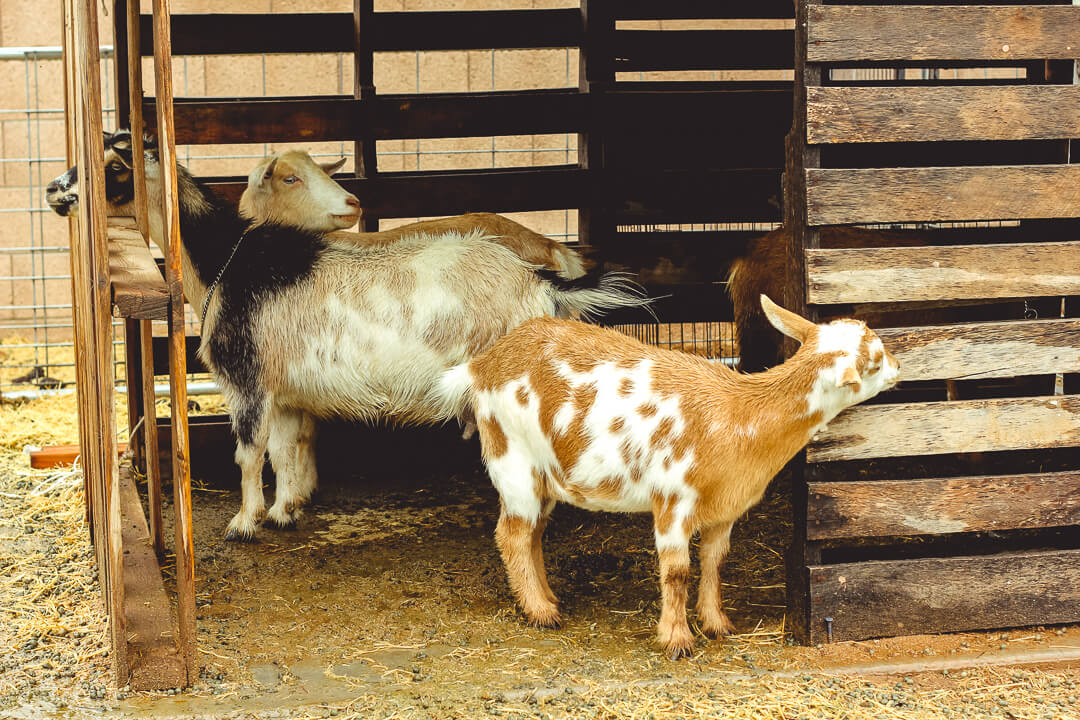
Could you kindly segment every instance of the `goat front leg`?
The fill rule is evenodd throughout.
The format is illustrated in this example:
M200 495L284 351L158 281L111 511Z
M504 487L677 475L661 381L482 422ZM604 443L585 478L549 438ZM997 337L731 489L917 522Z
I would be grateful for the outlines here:
M276 475L275 500L267 514L267 521L281 529L294 528L300 513L301 497L299 493L300 487L306 481L299 476L300 438L302 434L305 415L299 412L278 407L274 407L271 411L268 447L271 463Z
M720 584L720 573L730 546L730 538L733 522L715 524L702 530L701 535L700 559L701 573L697 604L697 614L703 633L711 637L716 637L731 634L736 629L722 609L722 594Z
M661 615L657 629L657 638L664 651L674 660L691 653L693 648L693 637L687 621L686 610L690 570L689 534L684 527L683 517L671 517L677 514L669 507L665 510L654 509L654 529L659 560L662 601Z
M241 488L242 494L242 508L230 522L225 537L227 541L253 541L256 528L265 513L265 505L261 479L269 432L269 402L265 400L234 405L233 422L238 439L235 459L242 472Z
M296 493L301 504L306 503L311 497L317 488L316 443L317 433L317 426L314 417L304 412L300 425L300 429L296 447Z

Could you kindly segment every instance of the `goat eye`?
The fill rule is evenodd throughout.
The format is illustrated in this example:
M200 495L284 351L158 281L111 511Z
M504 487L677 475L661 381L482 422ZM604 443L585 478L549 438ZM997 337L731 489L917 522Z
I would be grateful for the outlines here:
M110 166L112 170L119 171L123 169L123 167L121 163L117 162L111 162Z
M299 181L298 177L294 175L291 175L284 178L283 182L287 184L293 184Z

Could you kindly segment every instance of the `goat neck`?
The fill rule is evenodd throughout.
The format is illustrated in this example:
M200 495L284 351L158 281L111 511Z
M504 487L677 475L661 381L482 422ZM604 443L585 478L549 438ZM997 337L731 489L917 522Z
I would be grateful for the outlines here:
M197 307L202 305L208 285L212 282L225 263L234 246L250 223L240 217L237 211L212 190L197 180L182 166L177 164L177 172L182 268L184 292L188 302ZM167 254L169 238L162 225L162 187L160 166L155 157L146 163L148 194L150 201L150 228L152 240Z

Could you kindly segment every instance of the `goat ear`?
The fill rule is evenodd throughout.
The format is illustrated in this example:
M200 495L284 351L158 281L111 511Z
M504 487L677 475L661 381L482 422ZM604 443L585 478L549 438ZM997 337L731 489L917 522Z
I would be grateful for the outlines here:
M817 326L813 323L798 315L777 305L763 293L760 297L762 308L769 322L779 331L785 335L794 339L803 344Z
M319 163L320 166L327 175L331 175L342 168L347 161L347 158L343 158L331 163Z
M850 387L853 389L857 390L861 384L861 379L857 369L853 366L848 366L837 380L837 388Z
M275 156L270 161L262 173L259 183L261 186L272 180L278 158Z
M121 160L122 162L130 168L133 167L133 149L130 136L126 134L118 139L114 139L111 149ZM119 131L116 135L120 135Z

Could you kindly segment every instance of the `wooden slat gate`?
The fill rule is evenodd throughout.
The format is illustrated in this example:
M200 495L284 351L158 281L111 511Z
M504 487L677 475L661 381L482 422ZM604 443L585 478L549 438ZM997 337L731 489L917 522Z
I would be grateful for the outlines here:
M1074 85L1074 58L1080 55L1080 8L1067 3L1044 5L841 5L799 0L796 33L795 123L788 144L786 221L795 229L791 258L798 292L790 300L820 317L883 307L954 312L950 322L921 323L917 312L879 333L901 361L903 388L841 414L806 450L805 478L796 484L796 542L789 560L789 601L797 633L812 642L904 634L1080 621L1080 383L1080 167L1069 164L1073 138L1080 138L1080 86ZM822 248L822 225L875 224L937 224L928 244L906 247ZM881 68L889 78L858 82L852 68ZM942 225L967 222L963 232Z

